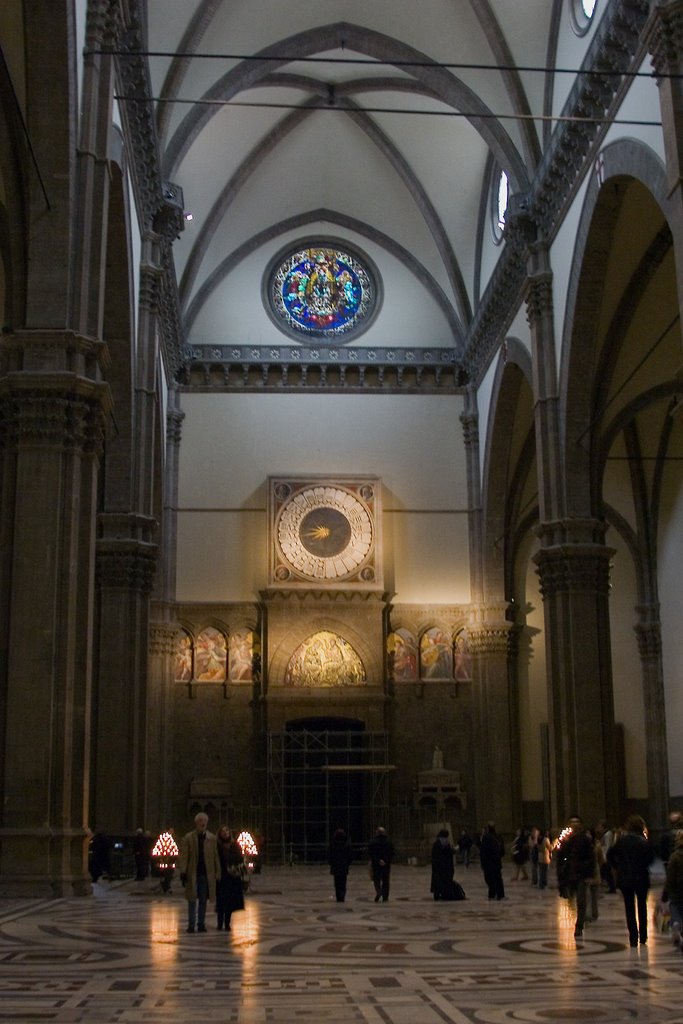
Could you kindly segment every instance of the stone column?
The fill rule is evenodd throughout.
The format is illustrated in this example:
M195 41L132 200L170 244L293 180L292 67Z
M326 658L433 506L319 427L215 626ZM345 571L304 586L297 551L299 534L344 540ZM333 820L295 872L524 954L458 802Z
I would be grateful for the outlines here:
M148 793L146 827L157 833L177 825L170 817L172 807L177 801L178 794L173 792L171 715L173 699L174 656L178 629L172 622L155 622L150 625L148 671L149 723L148 733L147 768Z
M608 608L610 560L615 552L602 543L604 526L596 521L567 520L561 523L544 524L541 529L542 549L535 555L544 603L548 678L551 825L561 826L570 815L578 813L587 821L616 820L617 790L609 615ZM558 538L562 533L565 539L559 544Z
M614 552L604 545L605 524L580 514L582 497L591 493L588 482L571 497L572 517L568 517L563 466L553 313L553 282L546 245L532 242L529 249L526 301L531 337L534 374L535 428L539 486L540 550L535 557L543 594L548 685L551 826L561 826L570 814L580 814L588 821L614 818L616 811L615 745L608 601L610 560Z
M133 513L101 513L98 518L97 560L96 564L99 598L98 655L94 686L94 723L95 733L92 788L91 828L113 835L128 834L146 824L147 693L147 667L149 600L156 563L156 547L152 539L156 523L152 518Z
M516 820L519 811L521 798L517 755L518 727L517 697L511 684L510 623L505 620L505 606L484 606L473 610L473 620L468 628L468 637L474 663L472 694L475 731L472 753L473 758L476 808L480 823L494 819L500 831L509 832L519 826Z
M659 0L653 6L647 32L647 41L652 57L652 63L659 87L662 128L666 160L666 169L672 213L670 223L674 244L679 305L683 305L683 0Z
M100 371L106 360L106 346L68 331L34 330L3 337L0 365L0 446L2 454L2 574L0 584L1 765L0 895L80 895L90 890L87 874L87 792L89 772L93 616L94 534L97 473L110 397Z
M656 830L665 830L668 826L669 799L668 782L669 777L665 697L662 664L661 626L658 604L636 606L639 620L635 627L642 667L645 716L648 798L650 813L649 825Z
M159 568L151 613L148 672L149 702L148 754L147 763L148 793L148 827L159 830L172 826L169 816L176 794L171 793L172 777L170 769L172 756L171 716L174 694L174 657L178 632L175 615L178 473L178 464L182 423L185 414L178 408L178 393L173 389L168 396L169 404L166 426L166 456L164 474L164 490Z

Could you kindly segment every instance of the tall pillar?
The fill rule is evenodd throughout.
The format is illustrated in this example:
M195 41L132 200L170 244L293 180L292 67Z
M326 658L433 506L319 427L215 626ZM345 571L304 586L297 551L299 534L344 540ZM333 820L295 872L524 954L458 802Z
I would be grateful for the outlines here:
M476 808L480 821L493 819L502 831L515 829L520 798L516 727L517 715L515 694L512 689L509 656L510 623L506 619L506 601L497 595L503 592L503 563L494 566L484 557L479 439L479 420L474 389L468 389L465 398L465 408L461 416L467 467L471 605L468 627L468 640L475 665L472 690L474 735L472 739L472 759Z
M98 653L94 684L94 706L93 717L95 732L92 787L91 828L114 835L129 834L146 823L147 693L147 665L149 600L156 563L156 547L153 541L154 519L133 513L101 513L98 518L97 577L99 602Z
M170 769L172 757L171 717L174 681L174 657L178 632L174 607L176 586L178 467L182 425L184 414L178 407L179 398L177 390L171 390L168 396L164 490L159 568L151 613L148 672L149 703L148 752L147 772L148 782L148 826L160 830L172 826L169 817L175 794L171 792L172 779Z
M11 554L2 560L0 584L0 673L3 677L0 731L2 775L0 782L0 895L79 895L89 891L87 875L87 792L89 773L95 509L98 462L111 396L100 374L107 357L105 345L68 331L26 330L3 338L0 365L0 446L2 450L3 543Z
M551 825L560 826L569 815L579 813L587 820L614 819L616 804L615 736L612 685L609 609L609 568L613 550L604 545L605 524L580 514L581 495L571 495L572 517L568 516L563 467L553 310L553 281L546 245L533 243L529 249L526 301L534 369L535 429L539 487L540 550L534 558L540 578L544 609L549 719L549 766ZM587 480L584 495L591 493Z
M553 827L563 824L570 815L579 813L586 821L616 820L617 789L609 614L608 610L610 561L615 551L600 542L604 526L596 521L567 520L541 529L542 548L535 556L544 604L548 679L550 803ZM564 533L564 541L557 543L560 527Z
M518 818L521 798L519 780L516 694L511 685L510 660L510 623L505 620L505 605L481 607L474 610L475 620L468 626L468 639L474 660L473 685L473 717L475 725L475 734L472 753L475 776L476 807L480 822L493 819L501 832L513 832L519 824Z
M635 627L642 669L645 710L645 721L648 799L650 818L649 824L653 829L662 830L668 827L669 796L668 781L668 758L665 699L662 662L661 625L659 613L659 604L636 606L639 620Z

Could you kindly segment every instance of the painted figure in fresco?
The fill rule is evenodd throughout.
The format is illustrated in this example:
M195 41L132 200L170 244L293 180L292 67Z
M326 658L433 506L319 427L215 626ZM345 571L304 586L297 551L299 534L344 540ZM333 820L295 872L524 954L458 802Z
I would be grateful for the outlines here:
M351 645L336 634L326 631L321 631L306 640L292 655L285 674L285 685L328 687L348 685L363 685L366 680L363 664Z
M226 666L227 654L225 637L217 629L209 628L200 633L197 643L197 680L202 681L224 681L226 677Z
M450 638L440 629L435 628L429 630L423 635L421 643L421 677L428 679L447 679L452 678L452 655Z
M187 634L183 634L177 639L175 659L175 680L181 682L189 682L192 678L192 640Z
M455 646L455 660L454 673L456 681L471 681L472 677L472 656L469 650L468 640L462 632L456 639Z
M253 633L249 631L245 633L235 633L230 636L229 675L231 681L252 681L254 651L253 646Z
M417 679L417 648L414 637L406 630L400 629L390 635L387 641L387 647L390 659L391 675L394 681L411 681Z

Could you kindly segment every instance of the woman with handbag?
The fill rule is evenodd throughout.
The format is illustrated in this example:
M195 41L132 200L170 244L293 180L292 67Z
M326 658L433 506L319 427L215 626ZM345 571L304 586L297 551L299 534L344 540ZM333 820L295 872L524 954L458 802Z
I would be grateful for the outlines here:
M218 929L230 930L231 915L235 911L244 909L243 874L244 860L241 848L233 838L229 828L223 824L219 829L217 835L217 846L221 870L217 885L216 904Z

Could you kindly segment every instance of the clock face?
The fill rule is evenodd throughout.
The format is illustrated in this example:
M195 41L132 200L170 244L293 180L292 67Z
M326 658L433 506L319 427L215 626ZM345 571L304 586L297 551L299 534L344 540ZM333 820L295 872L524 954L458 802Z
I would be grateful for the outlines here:
M281 554L291 570L301 578L322 582L343 579L356 572L372 553L374 537L372 519L364 503L352 492L340 487L330 486L308 487L294 493L282 507L277 521L276 532Z

